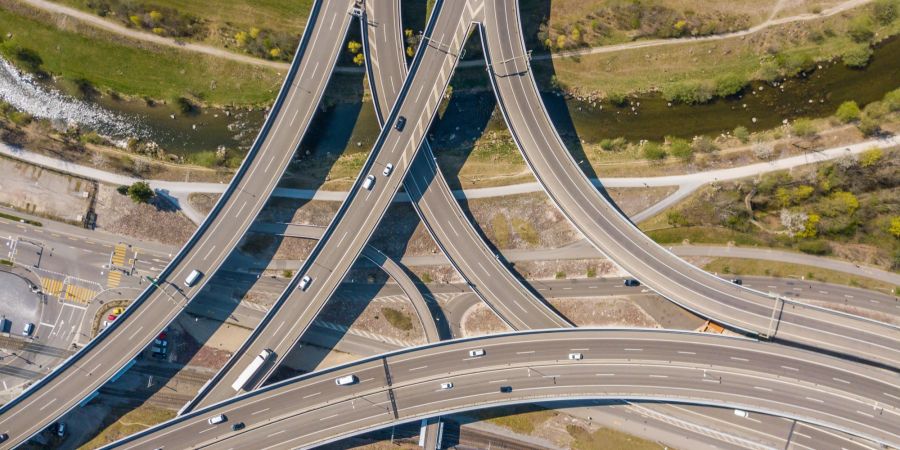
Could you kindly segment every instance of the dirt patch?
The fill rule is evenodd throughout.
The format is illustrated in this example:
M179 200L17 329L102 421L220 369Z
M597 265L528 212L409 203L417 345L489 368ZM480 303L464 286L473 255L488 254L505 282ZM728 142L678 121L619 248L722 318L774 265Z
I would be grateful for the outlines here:
M464 337L480 336L513 331L510 327L503 322L489 307L482 303L477 303L466 311L460 321L460 327Z
M565 317L578 326L623 327L628 328L632 327L645 328L660 328L660 326L650 315L634 302L624 298L612 297L614 298L565 298L549 299L550 303Z
M355 330L371 333L380 336L423 344L427 343L421 321L409 302L393 302L389 305L379 302L372 302L364 303L352 300L341 300L335 299L327 303L320 316L320 320L350 327ZM384 310L389 309L395 311L387 314L395 320L402 317L408 318L409 322L404 322L409 328L395 326L388 318Z
M0 173L4 174L0 180L0 204L31 214L78 225L84 224L97 189L97 185L94 181L61 173L35 165L0 156Z
M513 269L526 279L531 280L564 279L574 279L600 277L620 277L628 275L609 260L603 259L586 259L584 260L559 260L537 261L520 261L513 263Z
M190 193L188 199L190 206L199 212L207 216L220 197L220 194L204 193Z
M502 249L515 249L545 247L560 247L581 237L544 193L534 193L483 199L472 199L467 201L465 205L478 226L495 247Z
M608 188L607 191L618 207L628 216L632 216L643 211L664 199L678 190L678 186L664 186L662 187L622 188Z
M127 196L119 194L113 186L101 184L98 192L95 210L97 214L96 228L109 232L147 240L151 240L170 245L181 245L187 240L197 227L174 206L159 196L155 196L148 204L136 204Z
M829 302L813 301L808 300L804 302L833 310L842 312L890 324L900 325L900 317L884 313L838 303Z

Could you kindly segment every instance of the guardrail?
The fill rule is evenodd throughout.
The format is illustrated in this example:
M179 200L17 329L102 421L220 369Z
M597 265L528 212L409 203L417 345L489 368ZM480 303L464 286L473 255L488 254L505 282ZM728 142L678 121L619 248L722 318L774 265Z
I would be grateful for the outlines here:
M215 220L218 213L234 191L249 168L277 117L279 111L287 97L287 93L295 77L310 37L309 26L317 16L324 0L316 0L312 7L305 32L295 53L293 62L270 112L260 132L228 186L207 217L189 239L179 252L160 272L159 279L165 278L191 251L193 247L203 234ZM113 330L126 320L134 311L138 309L156 288L151 283L126 309L121 316L80 350L65 360L51 372L0 408L0 416L40 389L87 354L96 346ZM207 281L209 277L203 277L198 285L198 289ZM89 396L97 394L95 389ZM131 355L132 359L140 350ZM168 325L163 323L163 328Z

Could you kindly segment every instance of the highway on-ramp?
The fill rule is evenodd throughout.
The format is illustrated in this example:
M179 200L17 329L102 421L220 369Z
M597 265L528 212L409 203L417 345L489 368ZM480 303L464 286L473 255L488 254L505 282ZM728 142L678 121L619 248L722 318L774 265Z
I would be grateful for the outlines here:
M206 406L228 398L235 394L233 384L258 355L267 349L274 353L258 373L247 381L240 390L251 390L263 384L273 373L281 361L299 341L361 253L396 194L407 171L433 120L473 23L481 12L466 2L437 1L424 34L424 41L412 63L412 76L405 80L398 100L387 121L392 125L404 116L405 126L390 126L383 129L348 197L288 287L246 342L185 410ZM309 281L305 288L299 288L298 282L307 276ZM363 180L371 176L372 182L368 189L362 186ZM392 164L392 169L384 176L388 164Z
M900 383L900 375L870 366L863 366L819 353L740 338L657 330L570 329L554 331L526 332L439 343L370 358L276 384L168 422L114 444L108 448L306 448L391 425L434 416L507 404L594 398L650 400L714 405L775 414L848 432L886 445L900 445ZM335 378L353 374L358 382L345 386L336 385ZM210 426L207 418L224 413L228 422ZM469 351L483 348L485 356L471 357ZM243 423L246 428L233 432L231 424ZM583 354L583 360L569 359L571 353ZM453 388L442 389L440 383L453 382Z
M781 341L837 353L868 362L900 368L900 328L753 291L728 282L693 266L654 242L628 220L615 205L596 189L565 147L546 111L533 77L523 39L517 0L491 0L486 2L484 25L486 29L484 47L492 83L505 119L526 161L549 196L577 229L599 250L649 288L695 313L740 330Z
M94 392L124 367L171 321L202 288L240 240L270 195L291 159L316 109L329 78L330 72L341 50L343 39L333 37L344 36L351 0L341 1L316 1L293 64L267 121L230 186L208 217L174 260L159 276L159 288L149 287L113 325L49 375L0 409L0 433L8 433L10 437L0 448L8 448L22 442L45 427ZM195 269L204 274L194 286L185 286L184 280Z

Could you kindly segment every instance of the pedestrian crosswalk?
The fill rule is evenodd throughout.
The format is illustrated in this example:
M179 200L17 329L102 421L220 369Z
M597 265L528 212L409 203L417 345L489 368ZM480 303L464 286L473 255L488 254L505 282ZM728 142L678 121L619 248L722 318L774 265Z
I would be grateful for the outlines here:
M117 288L121 281L122 277L122 273L117 270L110 270L107 277L107 288Z
M53 297L58 296L62 292L63 286L63 282L62 280L46 277L42 277L41 280L42 288L43 292L49 296Z
M75 303L86 304L97 294L94 290L84 287L76 285L68 284L65 289L65 295L64 300Z
M116 245L110 259L111 265L116 266L122 267L124 265L126 258L128 245L120 243Z

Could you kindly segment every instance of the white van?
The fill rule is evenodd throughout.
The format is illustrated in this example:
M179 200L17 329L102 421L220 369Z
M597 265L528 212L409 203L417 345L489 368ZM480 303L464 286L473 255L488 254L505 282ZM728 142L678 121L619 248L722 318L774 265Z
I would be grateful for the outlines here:
M201 272L197 270L193 270L186 278L184 282L185 286L190 287L194 285L199 279L202 275L202 273Z
M218 424L226 421L226 417L223 413L219 415L208 418L208 422L211 426L212 425Z
M583 354L581 353L570 353L567 357L571 360L582 360L583 358Z
M747 418L749 417L749 413L746 411L738 409L735 409L734 412L735 415L740 417Z
M481 357L485 355L485 350L483 349L476 349L474 350L470 350L469 352L469 356L472 357Z
M356 383L357 379L355 375L346 375L348 376L341 377L336 379L335 381L338 386L350 385Z
M371 190L374 184L375 180L375 179L374 175L368 175L364 181L362 185L363 188L367 190Z
M311 278L308 275L303 277L299 283L299 288L303 291L305 291L309 286L311 282Z

